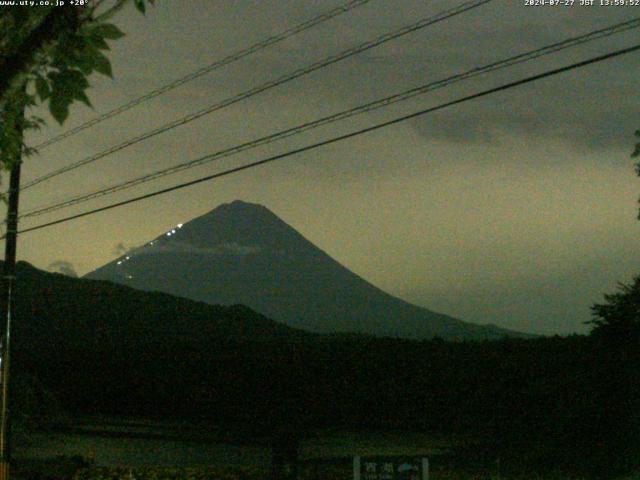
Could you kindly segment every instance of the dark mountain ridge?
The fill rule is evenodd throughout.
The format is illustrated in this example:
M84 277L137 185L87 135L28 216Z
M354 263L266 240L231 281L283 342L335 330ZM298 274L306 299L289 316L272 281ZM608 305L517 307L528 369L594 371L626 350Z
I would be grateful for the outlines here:
M59 348L101 348L107 345L125 347L156 344L181 344L194 346L205 345L224 339L242 339L269 340L294 339L309 336L309 334L275 322L241 305L222 306L203 303L158 292L146 292L105 281L79 279L39 270L25 262L18 262L17 269L19 286L16 290L16 305L15 340L19 348L28 343L31 350L36 345L55 345Z
M321 333L361 333L414 339L439 337L455 340L485 339L525 335L490 325L479 325L466 322L410 304L381 290L347 269L309 241L265 207L240 201L223 205L183 225L179 225L141 247L88 274L86 278L107 280L147 291L161 291L211 304L243 304L269 317L293 327Z
M601 405L609 405L612 392L625 389L615 383L628 381L612 372L607 360L613 350L592 337L514 339L474 342L446 342L440 339L418 341L347 334L317 335L278 324L243 306L214 306L156 292L141 292L126 286L42 272L25 263L19 263L13 328L12 379L35 378L57 397L66 413L86 415L108 415L198 422L229 441L265 439L284 426L304 432L335 428L369 431L423 431L481 439L489 458L518 458L527 465L540 464L572 468L585 466L585 460L603 458L603 465L610 469L612 457L623 459L636 445L627 440L627 416L602 416ZM603 454L603 431L610 432L610 445ZM477 453L477 445L460 454Z

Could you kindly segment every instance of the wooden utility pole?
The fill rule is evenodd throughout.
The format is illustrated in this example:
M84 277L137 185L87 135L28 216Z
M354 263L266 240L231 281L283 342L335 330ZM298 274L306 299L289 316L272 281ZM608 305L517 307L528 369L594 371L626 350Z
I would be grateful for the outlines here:
M3 303L5 307L4 318L4 329L2 333L0 348L0 381L1 385L0 412L0 480L9 480L9 466L11 458L10 441L9 374L10 361L11 327L13 316L13 304L15 289L15 272L17 241L18 207L19 199L22 141L24 118L24 106L21 101L22 95L19 100L15 102L7 102L3 114L5 121L5 128L14 128L17 134L18 146L15 159L11 167L7 217L7 227L5 241L5 259L3 277Z

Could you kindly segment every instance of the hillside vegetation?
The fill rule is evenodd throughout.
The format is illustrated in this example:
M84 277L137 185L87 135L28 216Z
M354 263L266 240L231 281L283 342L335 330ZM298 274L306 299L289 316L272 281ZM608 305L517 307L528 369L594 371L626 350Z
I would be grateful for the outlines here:
M618 336L605 333L599 335L451 343L439 339L420 341L352 335L313 335L278 324L242 306L212 306L157 293L141 292L106 282L75 279L39 271L21 263L14 339L16 376L27 374L37 378L55 394L67 412L185 419L208 423L223 438L239 441L268 441L273 432L284 428L301 437L322 427L391 431L425 431L473 438L458 456L470 462L501 462L504 468L543 468L602 474L628 470L638 463L637 406L637 354L632 341L621 342Z

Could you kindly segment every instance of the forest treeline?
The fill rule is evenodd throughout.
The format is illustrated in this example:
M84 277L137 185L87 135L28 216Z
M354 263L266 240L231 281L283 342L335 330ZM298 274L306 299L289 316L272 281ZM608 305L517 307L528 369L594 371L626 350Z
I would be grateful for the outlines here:
M104 282L80 280L42 272L22 263L15 329L15 375L33 376L58 398L64 410L73 414L107 414L196 421L208 424L222 435L246 439L264 438L285 426L303 436L322 428L434 432L468 439L467 449L516 468L557 469L605 477L638 468L640 441L640 337L637 320L627 322L614 320L633 312L632 304L606 309L632 294L631 290L607 297L591 335L469 342L446 342L440 339L418 341L350 335L314 335L277 324L244 307L218 307L180 299L163 294L142 292Z

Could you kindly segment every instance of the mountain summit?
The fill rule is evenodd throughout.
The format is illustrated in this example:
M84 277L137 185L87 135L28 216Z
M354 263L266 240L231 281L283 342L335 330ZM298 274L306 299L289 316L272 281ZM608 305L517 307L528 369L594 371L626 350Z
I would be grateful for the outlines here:
M212 304L244 304L269 317L295 327L323 333L338 332L352 332L408 338L429 338L437 336L447 339L467 339L492 338L518 334L487 325L483 326L464 322L408 303L384 292L344 267L314 245L264 206L237 201L221 205L208 213L185 224L180 224L138 248L88 274L86 278L107 280L143 290L155 290Z

